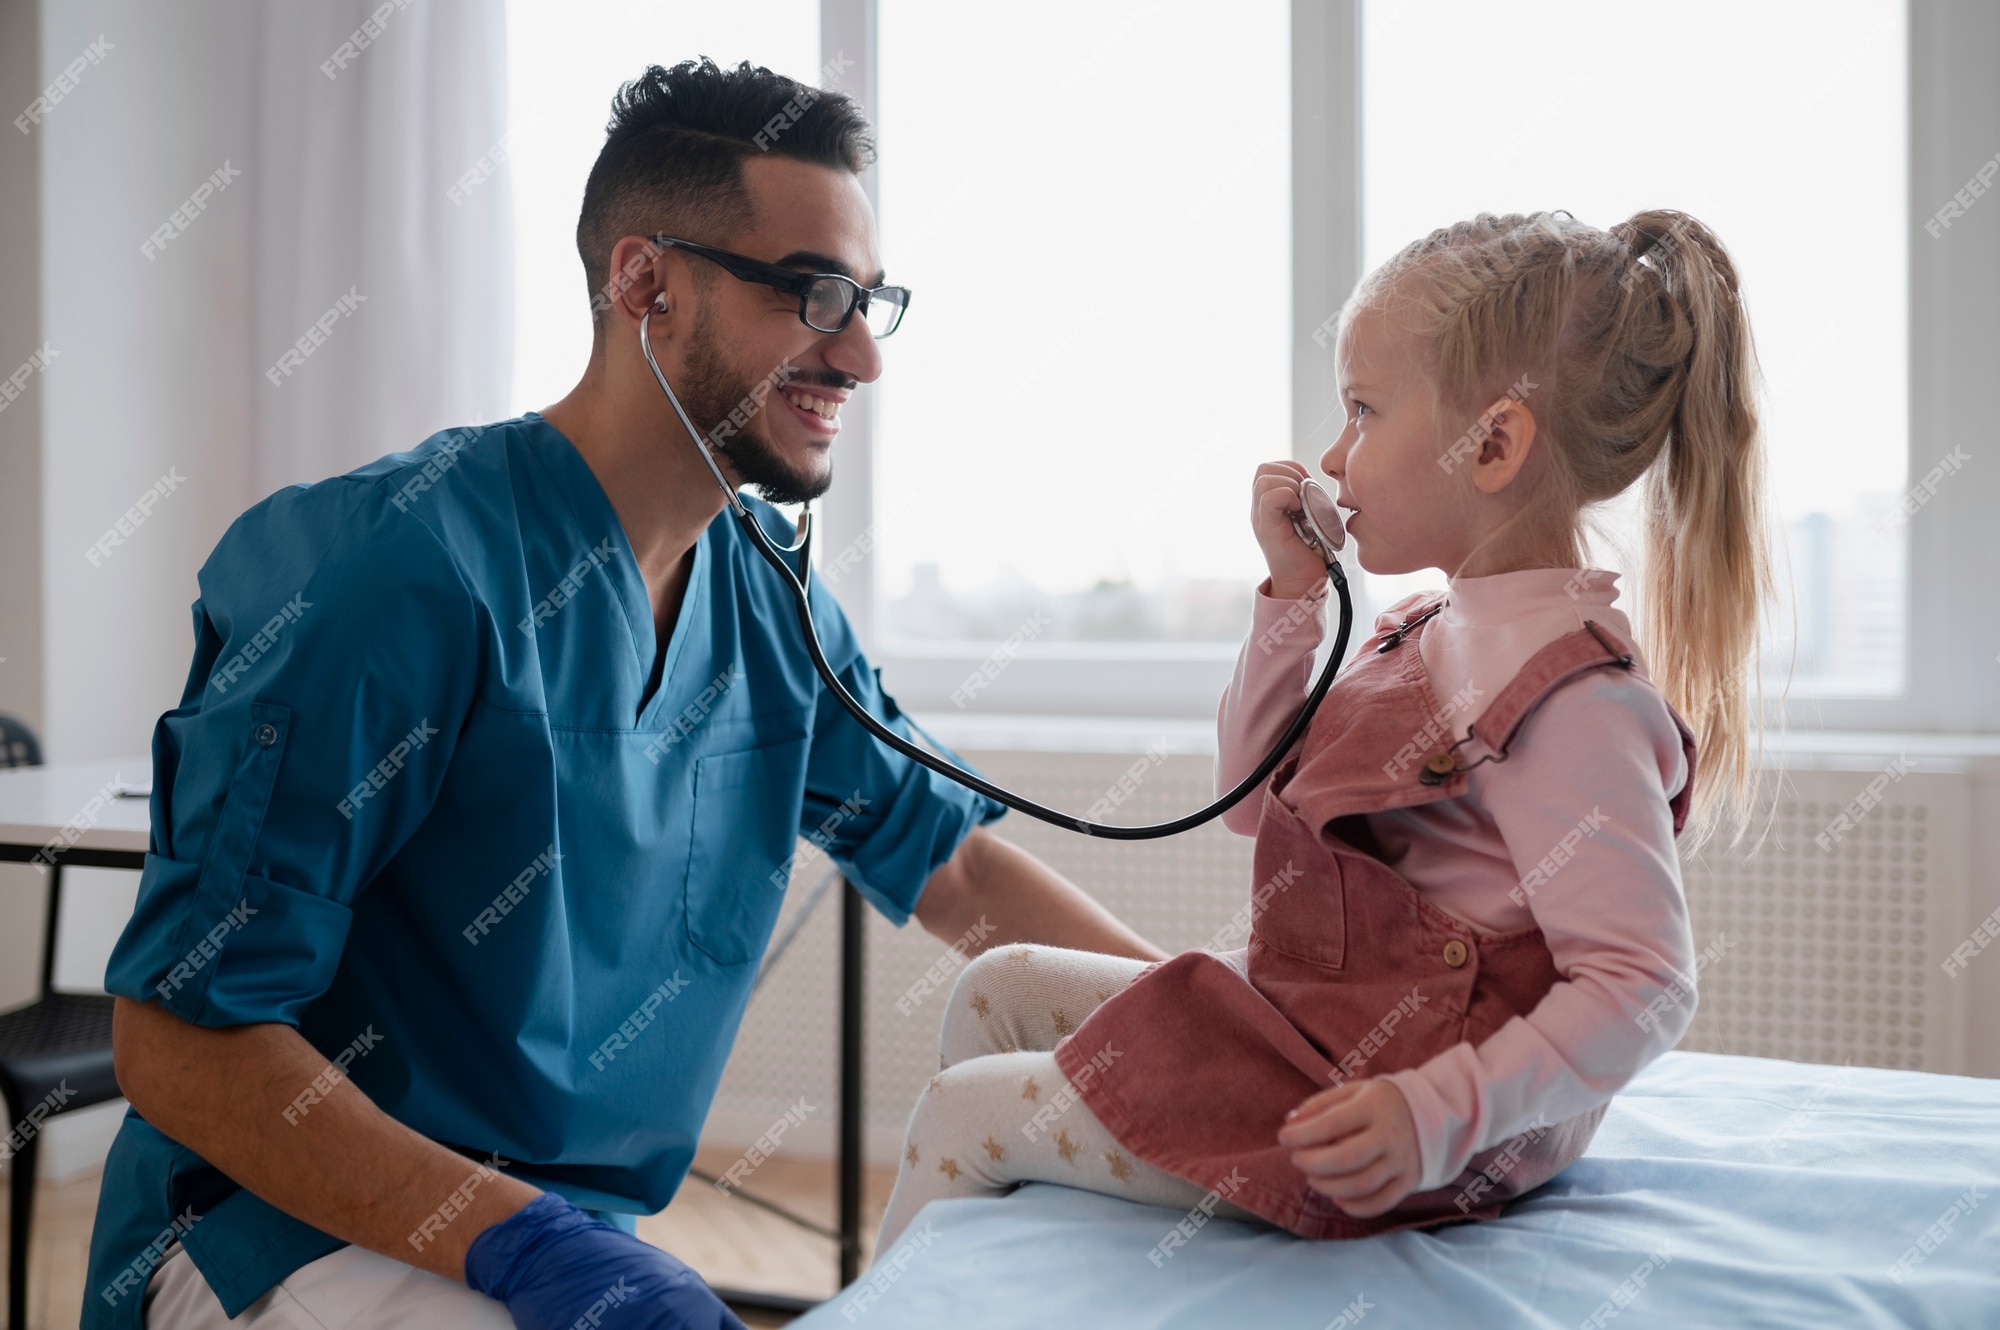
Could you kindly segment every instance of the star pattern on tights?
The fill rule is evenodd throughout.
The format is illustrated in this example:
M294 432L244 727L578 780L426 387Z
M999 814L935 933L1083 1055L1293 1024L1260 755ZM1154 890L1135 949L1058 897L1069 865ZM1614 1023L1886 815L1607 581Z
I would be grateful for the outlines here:
M997 1162L1005 1160L1006 1149L998 1143L990 1133L981 1144L991 1161Z
M1124 1157L1122 1153L1114 1150L1104 1156L1112 1176L1123 1182L1129 1182L1133 1172L1130 1162Z
M1011 959L1024 962L1032 958L1033 952L1031 948L1023 946L1014 948L1008 953Z
M990 1002L983 993L975 992L969 997L969 1005L982 1020L986 1019L990 1010Z
M1053 1140L1060 1155L1067 1164L1075 1165L1075 1157L1079 1151L1079 1146L1069 1138L1065 1129L1055 1133Z
M906 1159L909 1165L913 1167L918 1163L919 1157L918 1149L914 1142L910 1142L906 1151Z
M955 1159L947 1158L941 1160L938 1166L938 1171L945 1174L947 1178L954 1181L960 1176L961 1170Z
M1038 1084L1033 1077L1029 1076L1024 1081L1021 1097L1031 1101L1038 1099L1040 1092Z
M1075 1026L1062 1009L1056 1009L1051 1013L1056 1034L1065 1036L1073 1032Z

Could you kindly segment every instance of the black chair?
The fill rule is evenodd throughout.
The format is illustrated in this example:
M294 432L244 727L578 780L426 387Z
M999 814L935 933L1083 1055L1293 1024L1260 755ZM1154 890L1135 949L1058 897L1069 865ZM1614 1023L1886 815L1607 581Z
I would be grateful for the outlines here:
M48 1105L47 1117L112 1100L120 1095L113 1068L111 1033L113 998L107 995L57 993L52 984L61 899L62 862L59 858L48 869L47 918L42 951L41 996L34 1003L0 1016L0 1096L5 1102L4 1140L11 1147L8 1273L8 1330L27 1330L26 1303L29 1241L40 1140L38 1127L26 1126L28 1115L39 1106ZM41 749L33 732L18 720L0 714L0 767L40 766Z

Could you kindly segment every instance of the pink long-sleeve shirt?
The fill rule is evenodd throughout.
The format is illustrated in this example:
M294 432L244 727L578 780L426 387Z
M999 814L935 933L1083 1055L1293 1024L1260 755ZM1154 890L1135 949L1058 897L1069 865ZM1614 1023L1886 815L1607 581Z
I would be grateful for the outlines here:
M1556 690L1524 725L1506 760L1473 766L1464 795L1367 817L1382 858L1430 901L1479 930L1499 932L1539 925L1562 978L1527 1015L1514 1018L1477 1047L1461 1042L1417 1066L1386 1075L1405 1095L1416 1126L1422 1165L1421 1190L1440 1187L1459 1175L1473 1155L1536 1126L1560 1122L1607 1101L1649 1062L1678 1043L1692 1018L1694 953L1669 804L1689 776L1679 732L1659 693L1632 677L1600 670ZM1534 652L1592 618L1633 644L1627 617L1615 607L1617 574L1599 570L1536 569L1450 581L1450 601L1418 638L1423 663L1453 739L1459 739ZM1325 599L1278 600L1256 593L1252 632L1219 710L1218 789L1227 789L1254 767L1296 713L1311 683L1314 651L1324 634ZM1223 816L1238 834L1255 835L1260 801L1248 798ZM1395 626L1419 597L1410 597L1377 618L1377 633ZM1688 996L1661 1015L1655 1000L1676 983ZM1491 751L1476 739L1460 748L1461 763L1474 763Z

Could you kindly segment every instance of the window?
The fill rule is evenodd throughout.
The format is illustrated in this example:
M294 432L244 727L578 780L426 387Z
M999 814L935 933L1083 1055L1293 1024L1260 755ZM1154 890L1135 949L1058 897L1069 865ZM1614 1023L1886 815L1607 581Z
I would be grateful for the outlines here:
M1562 0L1516 0L1501 11L1472 0L1372 0L1364 6L1364 266L1370 270L1410 240L1475 213L1562 209L1604 227L1647 207L1675 207L1706 222L1731 250L1743 282L1767 386L1765 422L1771 486L1785 537L1777 572L1791 599L1776 615L1766 673L1781 680L1790 661L1792 609L1797 617L1794 693L1895 694L1903 688L1905 538L1899 511L1908 463L1907 96L1903 5L1896 0L1841 0L1805 7L1685 0L1671 10ZM1435 573L1388 594L1444 583ZM1621 604L1640 589L1622 579Z
M1246 524L1248 477L1259 459L1318 456L1329 436L1328 350L1306 339L1362 272L1428 229L1479 211L1561 207L1603 226L1650 206L1680 207L1716 227L1742 270L1767 384L1765 420L1788 600L1773 616L1772 682L1791 661L1792 728L1993 729L2000 630L1981 571L1994 565L1998 490L1980 467L1955 467L1990 415L1983 385L2000 337L1984 286L1992 223L1966 181L1991 157L1992 93L1976 62L1984 20L1933 0L1844 0L1803 8L1692 0L1667 13L1567 0L1524 0L1502 11L1463 0L1256 0L1220 9L1188 0L966 7L909 0L759 0L662 19L648 0L546 5L510 4L515 194L519 219L517 409L553 402L580 374L589 338L570 234L611 91L650 58L747 57L815 83L837 48L880 133L882 162L871 174L888 271L916 291L910 319L884 346L886 376L850 407L834 491L819 505L821 565L901 702L930 722L988 713L1208 718L1235 656L1262 564ZM1364 575L1349 561L1359 624L1411 585ZM1956 197L1966 219L1926 236L1912 229ZM646 33L646 55L625 56L605 34Z
M1275 0L1216 7L1201 0L1087 5L1041 0L996 7L881 0L881 209L885 262L915 292L908 319L885 345L876 456L878 638L887 652L960 642L983 654L1013 639L1030 652L1082 642L1207 642L1233 656L1249 619L1249 592L1265 572L1248 524L1250 481L1257 461L1290 455L1289 8Z

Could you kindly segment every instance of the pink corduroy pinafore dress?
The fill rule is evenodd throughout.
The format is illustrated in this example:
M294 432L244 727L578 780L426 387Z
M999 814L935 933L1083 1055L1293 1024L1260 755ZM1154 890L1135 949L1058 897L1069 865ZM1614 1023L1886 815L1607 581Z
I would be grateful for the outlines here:
M1373 852L1363 815L1461 796L1469 767L1449 736L1417 647L1425 623L1445 603L1443 593L1415 605L1397 627L1368 640L1331 688L1298 752L1277 769L1264 791L1254 881L1251 936L1246 950L1219 955L1197 950L1151 967L1100 1006L1054 1049L1059 1066L1088 1106L1127 1150L1157 1167L1218 1191L1235 1204L1303 1238L1342 1238L1498 1216L1505 1203L1541 1185L1584 1153L1606 1106L1482 1150L1443 1188L1413 1193L1380 1217L1354 1218L1311 1189L1275 1138L1287 1111L1332 1084L1416 1066L1458 1042L1481 1043L1515 1015L1527 1015L1561 977L1539 927L1488 935L1432 904ZM1550 692L1592 671L1614 668L1651 683L1629 648L1601 624L1592 623L1546 645L1501 690L1472 728L1499 762ZM1671 801L1675 834L1685 825L1695 770L1695 740L1684 720L1669 707L1682 738L1690 779ZM1284 792L1303 772L1308 807L1294 807Z

